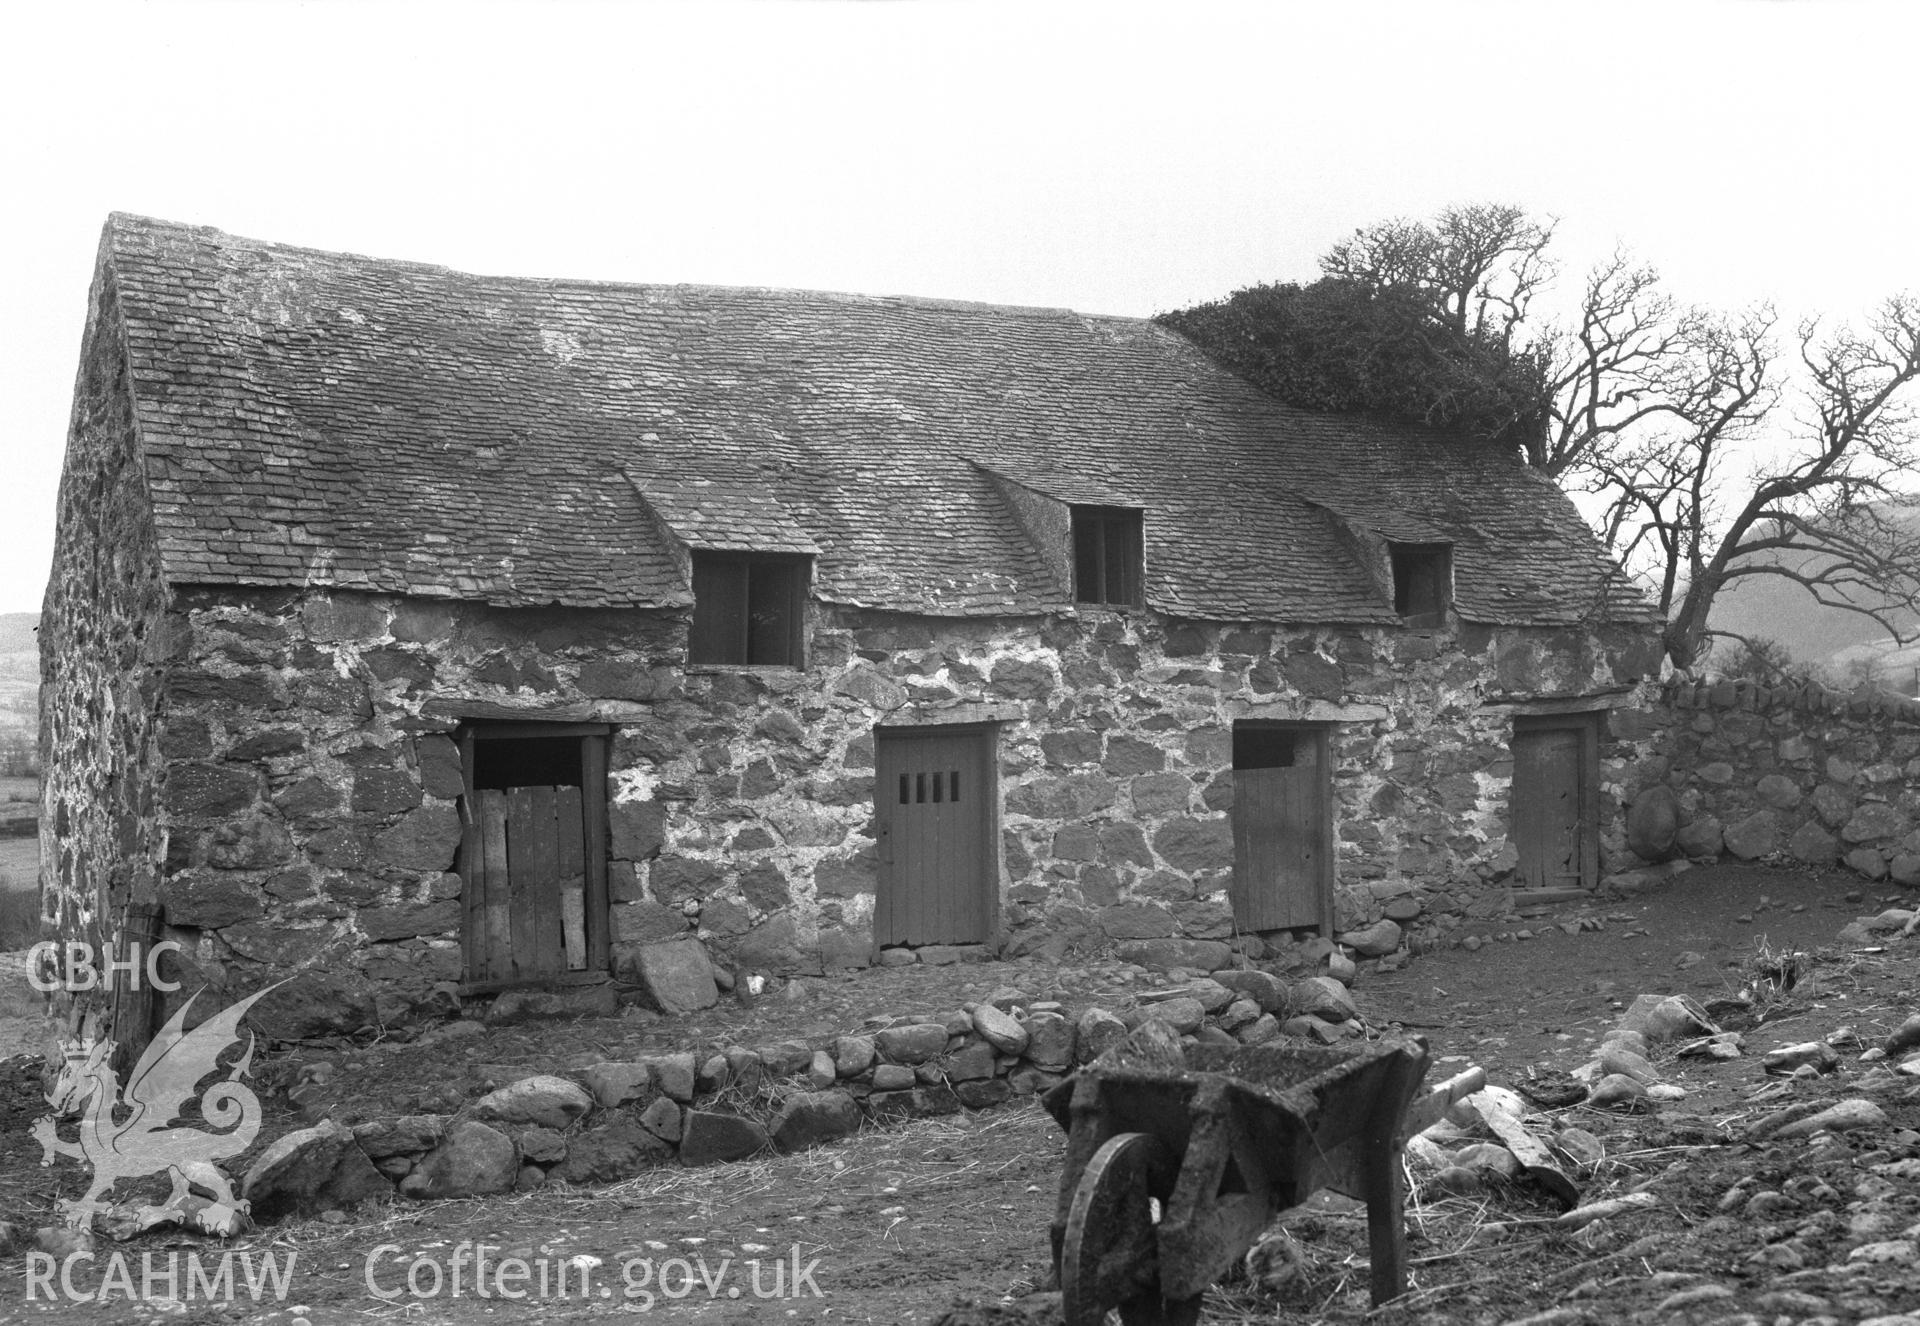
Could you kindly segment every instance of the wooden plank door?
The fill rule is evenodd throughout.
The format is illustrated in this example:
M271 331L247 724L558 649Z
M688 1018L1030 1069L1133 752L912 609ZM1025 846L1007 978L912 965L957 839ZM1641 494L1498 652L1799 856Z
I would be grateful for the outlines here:
M905 733L879 733L876 745L876 827L879 863L874 935L878 945L983 943L991 939L998 870L992 839L997 788L993 778L992 731L935 729Z
M586 842L581 788L539 786L480 791L471 794L473 820L467 840L477 848L477 870L470 851L467 886L476 904L469 920L468 977L470 981L534 981L588 968L589 951L586 930Z
M1330 741L1325 727L1235 724L1232 819L1236 864L1229 892L1238 929L1248 932L1309 927L1331 930L1334 855L1332 842Z
M1516 729L1513 740L1514 769L1511 800L1513 837L1519 860L1518 871L1527 888L1594 887L1598 879L1597 807L1594 803L1596 745L1589 723L1573 726L1523 726Z

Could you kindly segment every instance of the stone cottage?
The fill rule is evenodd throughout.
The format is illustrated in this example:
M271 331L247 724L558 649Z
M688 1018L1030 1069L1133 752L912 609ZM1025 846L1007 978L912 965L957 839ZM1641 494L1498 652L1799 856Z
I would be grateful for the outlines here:
M522 987L624 989L642 946L692 935L729 966L786 970L1141 940L1200 959L1393 913L1416 942L1501 881L1591 887L1613 818L1602 715L1659 659L1650 619L1558 489L1501 453L1421 429L1289 409L1219 369L1174 333L1137 319L909 298L501 278L245 240L211 230L116 214L105 226L76 389L44 623L45 913L60 932L97 941L144 927L182 945L181 976L234 993L292 976L255 1014L281 1036L400 1021L444 997Z

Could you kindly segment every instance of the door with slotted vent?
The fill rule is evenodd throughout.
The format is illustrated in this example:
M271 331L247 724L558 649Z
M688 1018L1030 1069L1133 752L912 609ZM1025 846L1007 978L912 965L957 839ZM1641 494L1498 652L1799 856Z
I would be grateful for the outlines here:
M991 729L942 727L876 734L875 822L879 862L874 936L878 946L981 943L991 939L997 867L992 838L996 787L993 781L993 734Z

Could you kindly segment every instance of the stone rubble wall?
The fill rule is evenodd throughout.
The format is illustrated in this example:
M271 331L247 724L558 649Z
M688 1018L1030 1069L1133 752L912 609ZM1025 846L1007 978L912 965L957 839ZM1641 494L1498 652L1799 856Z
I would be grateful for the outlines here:
M1613 734L1633 754L1616 770L1627 804L1666 796L1650 789L1671 788L1678 814L1669 852L1694 858L1723 855L1750 861L1779 854L1820 868L1842 864L1868 879L1920 885L1920 703L1895 698L1855 699L1816 686L1764 687L1745 682L1676 680L1648 689L1646 704L1613 712ZM1628 852L1609 861L1616 870L1633 866L1641 859Z
M115 934L128 903L151 904L161 870L164 836L156 794L164 675L171 644L152 513L135 444L129 384L122 378L117 293L105 277L93 289L84 355L75 392L71 433L58 500L58 539L41 618L40 750L44 772L40 829L42 922L48 931L98 948ZM102 1007L89 995L74 1010L74 1032L94 1036Z
M1018 1003L1001 994L935 1019L875 1017L865 1031L751 1048L734 1045L591 1064L564 1075L504 1066L475 1070L495 1088L451 1114L406 1115L345 1123L331 1118L337 1089L332 1064L316 1065L288 1094L315 1125L279 1139L256 1160L242 1187L257 1219L270 1220L394 1194L425 1200L528 1190L556 1181L583 1184L616 1181L662 1163L693 1165L740 1159L772 1149L786 1154L852 1134L863 1125L982 1109L1043 1092L1150 1020L1191 1044L1274 1045L1290 1034L1324 1046L1363 1032L1350 996L1329 977L1286 980L1259 970L1226 970L1147 993L1123 1015L1094 1005L1071 1014L1057 1002ZM481 1023L448 1023L426 1034L431 1043L478 1033ZM743 1113L743 1101L766 1106Z
M1050 619L913 619L815 605L805 670L684 667L685 614L494 607L348 592L195 588L177 590L163 636L171 642L164 735L165 905L186 991L206 981L235 994L293 975L253 1015L271 1035L296 1038L440 1011L461 976L457 717L476 708L614 725L609 748L610 893L616 977L630 986L642 945L697 934L734 968L808 972L869 961L876 875L872 805L876 724L988 720L999 722L1004 942L1015 954L1054 944L1262 944L1234 932L1225 890L1233 862L1231 732L1235 719L1343 719L1333 741L1341 929L1392 921L1414 945L1432 937L1514 862L1505 822L1511 763L1507 697L1592 694L1628 685L1647 662L1646 632L1463 627L1449 633L1371 628L1257 629L1098 611Z

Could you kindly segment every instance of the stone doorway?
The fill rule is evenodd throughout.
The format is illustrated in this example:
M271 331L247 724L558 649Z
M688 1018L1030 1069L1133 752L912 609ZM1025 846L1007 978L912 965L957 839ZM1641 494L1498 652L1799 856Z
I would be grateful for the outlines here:
M458 867L462 883L465 990L471 994L508 987L605 979L608 962L606 867L606 724L470 723L459 732L466 786L461 802L462 839Z

